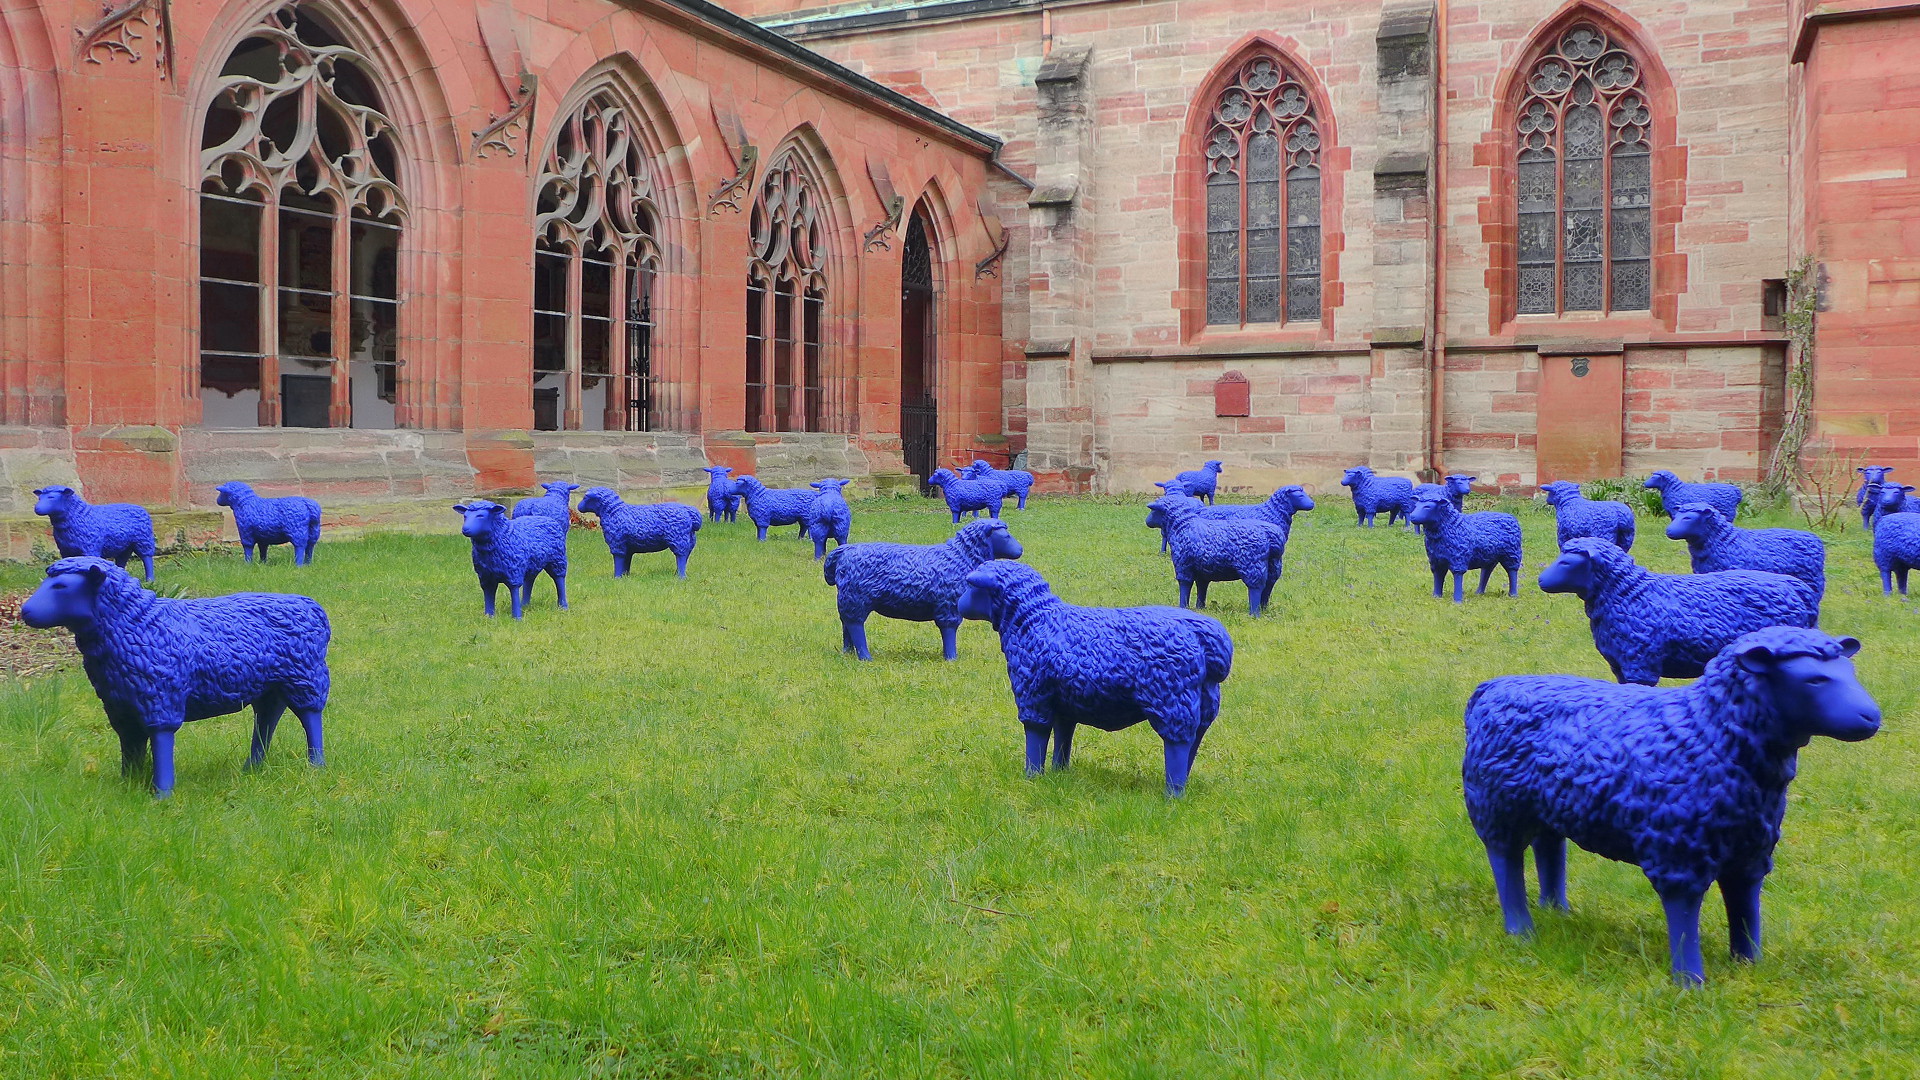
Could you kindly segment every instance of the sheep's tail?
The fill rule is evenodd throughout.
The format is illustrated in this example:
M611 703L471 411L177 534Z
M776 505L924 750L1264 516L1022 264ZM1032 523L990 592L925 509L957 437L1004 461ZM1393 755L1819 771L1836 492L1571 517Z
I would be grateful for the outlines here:
M837 585L838 563L845 550L845 546L835 548L827 553L824 560L823 571L825 582L830 585Z
M1203 624L1196 627L1205 655L1205 682L1218 683L1223 681L1230 675L1234 649L1232 639L1223 626L1211 619L1207 619Z

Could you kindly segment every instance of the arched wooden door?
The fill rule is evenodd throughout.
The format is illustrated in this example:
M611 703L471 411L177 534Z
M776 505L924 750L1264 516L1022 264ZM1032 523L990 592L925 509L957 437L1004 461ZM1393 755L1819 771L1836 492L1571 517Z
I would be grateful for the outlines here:
M901 410L900 423L905 461L926 493L928 479L938 466L939 440L936 301L929 233L924 213L917 209L909 223L903 248L901 311Z

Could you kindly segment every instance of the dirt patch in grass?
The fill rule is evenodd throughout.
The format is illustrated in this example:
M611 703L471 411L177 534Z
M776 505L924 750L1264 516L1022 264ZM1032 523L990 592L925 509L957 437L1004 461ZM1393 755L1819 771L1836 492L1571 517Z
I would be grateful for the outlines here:
M8 678L21 679L39 677L56 672L78 662L80 658L69 633L57 630L37 630L26 626L19 619L20 606L31 593L0 594L0 679Z

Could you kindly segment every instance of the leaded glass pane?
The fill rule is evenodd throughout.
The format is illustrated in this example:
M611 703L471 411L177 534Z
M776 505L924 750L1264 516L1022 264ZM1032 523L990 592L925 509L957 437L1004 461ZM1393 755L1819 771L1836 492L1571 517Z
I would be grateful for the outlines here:
M1247 226L1249 230L1273 228L1279 224L1280 212L1280 190L1277 180L1249 181L1247 192Z
M1239 299L1240 283L1237 277L1230 280L1209 280L1207 290L1207 315L1209 324L1238 324L1240 320Z
M1295 227L1287 230L1287 268L1289 274L1319 273L1321 255L1320 230L1316 227Z
M1279 275L1280 231L1276 229L1249 230L1247 237L1247 271L1249 275Z
M1207 221L1209 231L1237 230L1239 226L1239 189L1237 179L1229 174L1208 184L1208 212Z
M1615 149L1613 156L1611 184L1611 203L1616 208L1649 206L1651 201L1650 156L1642 150L1635 153L1624 147Z
M1612 309L1625 311L1646 310L1650 308L1650 264L1645 261L1617 261L1612 264Z
M1277 276L1248 277L1248 300L1247 323L1274 323L1280 321L1279 301L1280 280Z
M1556 256L1555 233L1556 215L1549 213L1521 214L1519 221L1519 258L1522 264L1552 262Z
M1650 211L1645 208L1615 210L1613 214L1609 255L1615 259L1645 259L1651 255Z
M1603 266L1598 263L1570 263L1565 267L1565 310L1570 311L1597 311L1603 308Z
M1287 321L1319 321L1322 317L1320 276L1316 275L1289 277L1287 283Z
M1563 256L1568 262L1598 261L1602 256L1602 241L1604 233L1604 224L1602 212L1595 210L1570 211L1564 216L1565 228Z
M1537 266L1523 266L1519 268L1519 288L1518 309L1521 314L1552 314L1556 312L1555 282L1555 267L1551 264Z
M1522 160L1518 167L1519 209L1522 214L1543 212L1552 213L1556 209L1558 177L1556 163L1551 154L1544 154L1542 160Z
M1321 217L1320 194L1320 182L1317 177L1305 179L1294 178L1287 181L1287 223L1291 226L1311 225L1319 226Z
M1565 163L1564 184L1564 205L1567 210L1586 210L1597 209L1602 206L1602 159L1570 159Z
M1599 158L1604 150L1604 129L1600 109L1592 105L1583 105L1568 110L1565 125L1565 154L1569 159L1578 158Z
M1279 142L1277 136L1269 132L1256 134L1249 138L1247 144L1247 174L1250 182L1278 179L1279 175Z

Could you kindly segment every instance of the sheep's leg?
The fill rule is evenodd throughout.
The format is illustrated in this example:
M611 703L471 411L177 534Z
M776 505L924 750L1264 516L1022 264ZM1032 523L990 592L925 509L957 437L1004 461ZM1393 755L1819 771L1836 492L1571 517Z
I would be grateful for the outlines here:
M688 560L691 554L691 547L688 550L675 553L676 559L676 569L677 577L681 579L685 579L687 575L686 570Z
M1017 494L1017 509L1022 510L1026 509L1028 495L1025 492Z
M496 599L499 581L483 580L480 585L483 596L485 616L491 617L496 614Z
M1455 569L1452 573L1453 583L1453 603L1464 603L1464 571Z
M957 526L960 523L962 512L956 509L951 510L952 518L952 524Z
M855 622L851 621L843 621L843 651L853 651L859 660L865 661L871 659L863 620Z
M814 537L814 557L816 561L823 560L826 552L826 543L828 538L824 533Z
M1539 884L1539 898L1542 906L1565 910L1569 908L1566 891L1566 868L1567 850L1565 837L1547 835L1537 838L1532 845Z
M1196 610L1204 610L1206 605L1208 592L1211 582L1207 579L1197 579L1196 584L1196 601L1195 606Z
M153 786L155 798L165 799L170 795L175 785L174 740L177 727L160 728L151 730L151 739L153 762Z
M622 578L629 572L631 560L631 553L624 552L613 554L613 578Z
M950 624L937 624L942 640L943 659L951 661L957 659L957 631L959 627L958 623Z
M1910 567L1906 566L1901 566L1896 570L1896 574L1899 594L1903 597L1908 596L1908 579Z
M766 541L768 526L756 523L757 527L757 539L762 542Z
M1262 601L1267 586L1257 578L1249 578L1244 580L1247 587L1250 617L1258 617L1262 609Z
M1476 596L1483 596L1490 578L1492 571L1495 568L1491 564L1481 568L1479 582L1476 591Z
M1509 597L1517 597L1518 593L1518 587L1520 564L1516 562L1507 568L1507 572L1509 579Z
M315 706L307 708L295 708L295 714L302 726L306 737L309 762L311 766L320 767L325 765L323 738L323 707Z
M1684 988L1704 984L1704 971L1699 928L1699 915L1702 899L1700 894L1661 897L1666 916L1673 980Z
M523 618L525 602L527 591L522 583L507 582L512 619L519 620Z
M1881 574L1883 585L1883 595L1891 596L1894 592L1893 581L1893 569L1882 569Z
M1030 778L1039 776L1044 770L1048 740L1052 731L1051 724L1026 723L1026 752L1025 775Z
M142 553L142 557L144 569L144 581L151 583L154 579L154 572L153 553L150 551Z
M286 705L278 694L272 692L256 700L253 707L255 720L250 755L246 767L252 769L261 767Z
M255 546L251 540L243 537L242 540L244 562L250 564L254 562L255 552Z
M1445 565L1437 562L1431 562L1430 567L1433 577L1433 597L1442 598L1446 571Z
M1526 890L1524 857L1527 846L1523 843L1500 843L1484 841L1503 916L1505 932L1516 935L1532 934L1533 926Z
M122 749L121 771L123 777L128 777L147 762L150 739L150 733L135 720L133 725L123 729L116 729Z
M566 576L564 572L556 573L549 569L548 574L555 584L557 595L557 601L559 609L568 610L568 604L566 588ZM530 594L532 584L530 580L528 588Z
M1183 794L1189 777L1196 745L1192 742L1177 743L1172 741L1163 741L1163 752L1167 797L1178 798Z
M1753 962L1759 959L1761 940L1760 905L1763 877L1746 873L1728 872L1718 879L1728 919L1730 952L1734 959Z
M1193 583L1189 580L1176 579L1179 593L1179 607L1183 609L1188 607Z

